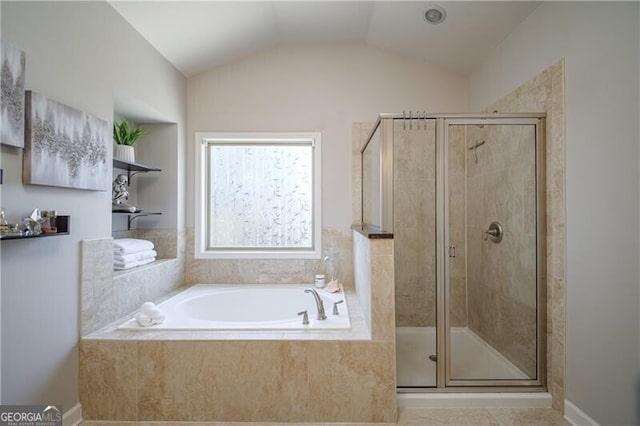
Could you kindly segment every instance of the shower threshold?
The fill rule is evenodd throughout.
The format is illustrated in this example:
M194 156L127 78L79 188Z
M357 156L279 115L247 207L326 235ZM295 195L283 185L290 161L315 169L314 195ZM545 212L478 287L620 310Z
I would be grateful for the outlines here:
M522 408L552 408L552 396L542 388L536 390L532 389L525 392L451 392L397 393L397 407L404 408L410 407L417 408L483 407L482 408L490 407L511 408L521 407Z

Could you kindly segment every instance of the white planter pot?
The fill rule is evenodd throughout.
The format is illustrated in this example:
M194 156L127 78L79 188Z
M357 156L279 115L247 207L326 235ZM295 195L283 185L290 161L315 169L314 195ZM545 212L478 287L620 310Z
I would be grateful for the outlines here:
M126 162L135 163L135 152L133 146L121 145L114 145L114 158L121 160Z

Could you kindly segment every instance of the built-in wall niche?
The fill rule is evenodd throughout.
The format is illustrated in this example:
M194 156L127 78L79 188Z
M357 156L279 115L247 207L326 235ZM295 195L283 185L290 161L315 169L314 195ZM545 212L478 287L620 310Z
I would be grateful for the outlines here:
M114 121L119 122L125 120L144 130L144 135L134 144L135 154L135 163L114 160L113 181L119 173L127 176L129 181L129 198L126 203L139 209L132 214L124 213L112 213L112 234L114 238L128 237L149 239L156 244L159 258L177 258L178 210L178 168L179 148L178 125L170 119L148 106L127 95L118 94L114 98Z

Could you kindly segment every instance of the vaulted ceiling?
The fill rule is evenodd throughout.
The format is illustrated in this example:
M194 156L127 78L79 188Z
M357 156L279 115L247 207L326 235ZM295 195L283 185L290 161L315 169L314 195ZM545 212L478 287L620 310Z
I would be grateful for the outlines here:
M437 26L424 21L424 11L434 3L418 1L262 1L256 2L232 1L111 1L111 5L145 38L187 77L195 75L208 69L263 50L288 44L332 42L360 42L420 60L461 75L469 73L493 47L501 41L542 2L506 1L490 2L476 1L460 2L446 1L439 3L446 11L446 20Z

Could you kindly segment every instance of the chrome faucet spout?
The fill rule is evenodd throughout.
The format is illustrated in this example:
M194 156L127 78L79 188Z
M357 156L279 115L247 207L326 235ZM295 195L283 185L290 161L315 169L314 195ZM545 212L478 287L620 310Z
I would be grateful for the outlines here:
M311 293L314 297L316 302L318 314L317 317L318 320L326 320L327 318L325 313L323 301L315 289L309 288L303 291L306 293Z

